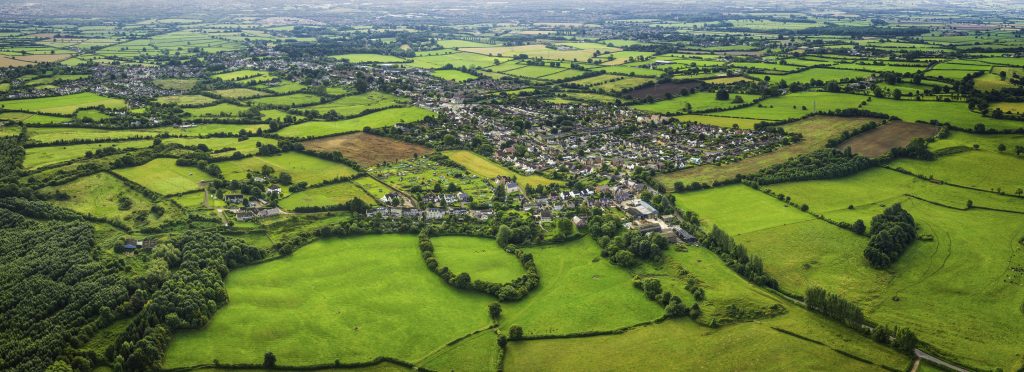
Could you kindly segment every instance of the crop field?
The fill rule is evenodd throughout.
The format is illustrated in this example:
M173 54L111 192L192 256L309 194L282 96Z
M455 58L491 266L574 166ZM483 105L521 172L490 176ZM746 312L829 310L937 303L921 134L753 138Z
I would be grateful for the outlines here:
M824 147L828 140L839 135L844 131L858 128L872 120L865 118L855 118L816 116L782 126L786 130L803 134L803 140L768 153L743 159L736 162L719 165L705 165L687 168L680 171L658 175L655 180L667 186L671 186L676 182L683 182L687 184L694 182L711 184L715 181L722 181L731 179L740 174L750 174L768 166L781 163L793 156L810 152Z
M375 199L362 190L356 183L350 182L342 182L305 190L297 193L291 194L279 201L279 205L286 210L293 210L298 207L328 207L343 204L353 199L360 199L371 205L375 203Z
M303 142L304 147L310 150L327 153L336 151L340 152L345 158L350 159L363 166L371 166L386 162L391 163L431 153L432 149L419 145L366 133L359 132L345 135L320 138Z
M66 115L70 115L79 109L99 107L101 106L109 108L125 108L125 102L120 99L104 97L93 93L80 93L71 95L12 100L0 101L0 108L7 110L34 112L47 114Z
M357 173L351 167L338 163L299 153L289 152L278 155L249 157L239 160L226 161L217 163L227 180L238 180L245 179L250 172L258 176L264 166L269 166L277 173L285 172L292 176L294 183L306 182L311 185L341 177L348 177Z
M80 158L85 156L87 152L94 152L99 149L109 147L114 147L120 149L127 149L142 148L151 146L153 142L150 140L140 140L136 141L130 141L107 143L98 143L42 147L34 147L26 149L26 155L24 166L27 169L34 169L40 167L52 165Z
M478 78L477 76L470 74L457 70L437 70L431 73L434 76L443 79L458 82L462 82L470 80L474 80Z
M369 110L377 110L407 103L408 99L381 92L373 91L367 93L343 97L333 101L307 108L324 114L333 111L342 116L350 116L357 115Z
M130 226L139 227L183 220L184 215L179 208L168 202L153 203L137 192L126 186L122 181L107 173L98 173L93 175L78 179L70 183L53 188L69 195L69 199L60 201L56 204L84 214L123 222ZM164 212L157 216L150 213L151 207L157 204L164 208ZM127 209L121 206L121 199L127 200ZM140 212L143 217L139 219L133 216L135 212Z
M648 112L666 114L686 113L689 106L691 112L697 112L715 109L725 109L737 106L743 104L734 101L735 97L741 97L743 102L750 102L759 97L755 95L743 94L730 95L729 99L725 100L717 100L715 93L707 92L702 92L689 95L681 96L652 103L633 106L635 109Z
M339 359L345 362L365 362L382 355L407 360L415 360L426 356L446 343L488 325L487 304L490 300L484 296L451 288L424 267L417 248L415 236L393 235L377 235L349 238L320 240L300 249L289 257L232 272L226 287L233 298L204 329L178 334L168 351L165 367L179 367L210 363L214 358L224 363L260 363L265 350L272 350L282 365L327 364ZM249 355L238 350L260 350ZM251 328L253 321L264 326Z
M401 123L407 123L418 122L429 116L435 115L432 111L417 107L405 107L401 108L393 108L375 112L355 118L337 121L312 121L286 127L278 132L279 136L298 138L319 137L358 131L364 128L378 128L390 126Z
M500 248L493 239L463 236L442 236L432 238L435 255L440 266L446 266L455 274L467 272L473 280L482 280L497 283L507 283L525 274L516 257Z
M927 124L900 122L893 122L867 132L862 133L839 144L835 148L842 149L850 148L853 152L866 157L878 157L889 153L891 149L904 147L916 138L928 139L938 133L939 127Z
M321 102L321 97L315 95L302 93L297 93L288 95L264 97L252 99L248 101L251 105L260 106L287 107L304 106Z
M548 185L558 182L539 175L521 175L503 166L473 152L462 150L456 150L454 151L445 151L444 154L454 161L465 167L471 172L485 179L492 179L499 176L503 176L516 178L517 182L521 185Z
M167 158L158 158L139 166L115 170L114 172L154 192L164 195L177 194L200 189L199 182L213 179L213 177L195 168L175 165L175 159Z

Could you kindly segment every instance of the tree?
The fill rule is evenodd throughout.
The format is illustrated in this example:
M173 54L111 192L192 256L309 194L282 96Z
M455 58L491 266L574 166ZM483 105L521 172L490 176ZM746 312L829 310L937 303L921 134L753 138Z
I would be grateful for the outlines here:
M1002 144L999 144L997 148L999 152L1003 152L1006 151L1007 148L1006 145L1001 143Z
M500 303L494 302L490 304L489 303L488 308L489 314L492 319L495 320L499 319L502 312L502 309Z
M866 227L863 220L859 219L852 224L851 229L854 232L858 234L863 235L866 230Z
M518 340L522 338L524 333L522 327L517 325L514 325L509 328L509 338L513 340Z
M276 362L277 360L275 355L271 352L266 352L264 356L263 365L264 368L273 368L276 366Z
M496 237L496 241L499 246L504 249L508 246L509 240L512 233L511 229L506 225L500 225Z
M730 95L728 91L724 89L719 89L716 93L715 98L716 100L720 100L724 101L729 99Z

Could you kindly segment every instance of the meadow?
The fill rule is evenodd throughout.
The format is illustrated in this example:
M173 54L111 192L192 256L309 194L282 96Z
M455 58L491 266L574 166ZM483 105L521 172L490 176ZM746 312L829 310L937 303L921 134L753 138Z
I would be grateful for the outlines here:
M164 195L177 194L200 189L199 182L206 180L213 180L213 177L193 167L177 166L173 158L157 158L145 164L134 167L114 170L114 172L154 192Z
M752 74L751 75L763 81L766 75L774 82L786 81L788 83L799 83L804 84L808 83L812 80L825 81L859 80L871 76L871 72L852 70L847 70L824 68L812 68L810 69L784 75L774 75Z
M295 183L304 182L314 185L323 181L332 180L339 177L348 177L354 175L357 171L346 165L295 152L287 152L282 154L269 156L255 156L242 159L220 162L216 163L221 169L226 180L238 180L245 179L250 172L259 175L264 166L270 166L275 172L275 176L283 172L288 173Z
M745 94L733 94L726 100L718 100L715 98L716 94L711 92L701 92L688 95L682 96L646 104L634 105L633 108L638 110L655 113L664 114L679 114L688 113L687 108L688 104L690 108L690 112L697 112L715 109L725 109L737 106L743 104L734 102L735 97L740 97L744 102L749 103L759 97L755 95Z
M31 169L60 163L84 157L87 152L94 152L99 149L109 147L114 147L120 149L131 149L142 148L151 146L153 142L150 140L139 140L135 141L129 141L106 143L98 143L42 147L31 147L26 150L26 157L24 163L25 169Z
M467 150L455 150L451 151L445 151L444 154L454 161L465 167L471 172L485 179L492 179L499 176L514 177L521 186L530 185L547 185L559 182L539 175L521 175L489 159Z
M362 94L343 97L333 101L309 107L308 109L315 110L323 114L333 111L342 116L348 116L357 115L365 111L372 110L376 110L399 105L408 102L408 99L377 91L373 91Z
M279 365L331 364L336 359L346 362L364 362L383 355L411 361L426 356L446 343L488 325L487 304L491 301L485 296L452 288L424 267L416 246L416 237L403 235L376 235L338 239L323 239L303 247L288 257L232 272L226 283L232 301L220 310L205 329L178 333L168 350L164 366L170 368L209 363L216 358L223 363L261 363L264 351L274 351ZM239 350L254 350L247 354Z
M1024 181L1020 176L1020 168L1024 163L1024 159L1009 153L998 153L970 150L965 152L942 156L933 161L928 161L909 159L899 159L889 164L890 167L904 169L914 174L936 179L949 183L989 191L1009 193L1016 193L1024 187Z
M71 119L64 117L54 116L25 112L4 112L0 114L0 120L6 121L8 120L28 124L59 124L68 122Z
M279 205L286 210L293 210L299 207L329 207L343 204L353 199L360 199L370 205L375 204L375 199L360 188L357 183L349 182L342 182L305 190L297 193L291 194L279 201Z
M94 93L78 93L70 95L47 97L12 100L0 101L0 108L7 110L34 112L47 114L66 115L70 115L83 108L104 107L113 109L124 108L126 105L122 99L104 97Z
M278 131L278 135L285 137L302 138L326 136L351 132L360 131L367 127L372 128L379 128L402 123L410 123L419 121L429 116L435 115L432 111L417 107L403 107L387 109L350 119L335 121L311 121L296 125L292 125Z
M710 125L728 128L735 126L741 129L753 129L755 124L762 122L762 120L756 119L733 118L705 115L690 114L684 115L673 116L681 122L695 122L706 125Z
M71 196L66 200L59 200L55 204L88 215L119 221L135 228L158 225L167 222L184 221L185 216L180 209L171 203L164 201L157 203L152 202L141 194L131 189L120 180L107 173L98 173L93 175L79 178L67 184L47 189L47 191L59 191ZM158 216L151 214L150 209L154 204L164 208L164 212ZM122 198L130 201L130 206L127 210L121 208L120 202ZM133 214L139 211L146 217L141 220L134 219Z
M408 61L402 58L392 56L377 54L354 54L349 54L335 55L330 57L339 60L346 60L351 63L403 63Z
M464 82L470 80L474 80L478 78L477 76L457 70L437 70L433 72L432 71L432 75L439 78L456 82Z
M431 238L434 248L434 252L439 266L448 267L452 273L468 273L473 280L482 280L497 283L505 283L510 282L526 273L521 266L516 257L500 248L493 239L463 236L441 236Z
M209 92L220 97L232 99L245 99L270 95L268 93L252 89L246 88L230 88L226 89L214 90Z
M252 99L246 102L256 106L285 107L289 107L304 106L319 103L321 102L321 97L315 95L303 93L295 93L287 95L263 97Z

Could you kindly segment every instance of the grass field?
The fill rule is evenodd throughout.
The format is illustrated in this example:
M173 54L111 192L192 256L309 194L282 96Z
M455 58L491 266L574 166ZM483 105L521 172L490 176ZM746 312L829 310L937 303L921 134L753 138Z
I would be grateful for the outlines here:
M812 68L810 69L784 75L773 75L751 74L760 80L764 80L764 76L770 76L772 82L777 83L783 81L790 83L799 83L804 84L808 83L812 80L827 81L840 81L846 79L854 80L861 79L871 76L871 72L851 70L847 70L823 68Z
M185 108L183 111L191 116L200 117L229 117L238 116L247 111L247 107L226 103L221 103L216 105L204 107L192 108Z
M727 128L732 128L734 125L741 129L753 129L755 125L763 120L755 119L733 118L693 114L691 115L681 115L674 117L682 122L696 122L701 124L717 126Z
M0 121L13 121L28 124L57 124L69 122L70 118L23 112L4 112L0 114Z
M255 154L259 152L259 146L266 144L277 145L277 140L271 138L251 137L243 141L239 141L238 138L228 137L210 137L206 138L169 138L161 140L165 143L171 143L180 144L186 146L194 146L205 145L213 152L212 156L215 158L230 157L236 152L240 152L244 155Z
M337 121L312 121L287 127L277 132L279 136L299 138L308 137L318 137L360 131L365 127L378 128L389 126L401 123L410 123L422 120L428 116L434 116L433 111L417 107L405 107L388 109L349 119Z
M457 70L437 70L432 72L433 76L443 79L458 82L462 82L470 80L474 80L478 78L477 76Z
M321 102L321 98L315 95L303 93L288 94L290 95L264 97L252 99L248 101L251 105L262 106L285 107L305 106Z
M104 97L94 93L79 93L70 95L12 100L0 101L0 108L7 110L11 110L43 113L47 114L66 115L70 115L79 109L99 107L101 106L109 108L125 108L125 103L122 99Z
M722 181L734 178L737 174L750 174L768 166L781 163L793 156L810 152L824 147L829 139L837 136L844 131L857 128L872 120L867 118L816 116L782 126L786 131L801 133L804 137L802 141L780 148L772 152L721 165L705 165L687 168L679 171L658 175L655 179L670 188L677 180L688 184L695 182L711 184L715 181Z
M287 210L293 210L298 207L328 207L343 204L353 199L360 199L371 205L375 204L375 199L365 192L356 184L352 182L343 182L305 190L288 196L281 200L278 205Z
M943 156L931 161L926 161L910 159L900 159L890 163L890 167L901 168L916 174L959 185L991 191L1001 191L1005 193L1014 193L1019 189L1024 188L1024 179L1020 175L1020 167L1024 165L1024 159L1008 153L1003 154L984 151L970 151Z
M153 81L154 85L164 89L185 91L190 90L198 83L198 79L157 79Z
M425 268L417 250L415 236L375 235L340 239L320 240L302 248L289 257L232 272L226 283L232 301L219 311L207 327L201 330L178 333L167 352L164 367L189 366L219 360L223 363L261 363L263 352L274 351L279 365L331 364L336 358L346 362L367 361L379 356L389 356L407 360L422 358L452 340L488 325L487 305L491 300L477 293L459 291L449 286Z
M904 147L916 138L929 138L935 135L940 129L936 126L927 124L899 122L893 122L853 137L839 144L835 148L842 149L850 148L853 152L863 156L872 157L878 157L889 153L891 149Z
M509 60L508 58L493 56L489 56L473 53L460 52L451 54L424 56L420 56L413 58L413 62L408 64L410 67L434 69L438 69L450 64L456 68L465 67L470 68L491 66Z
M339 60L346 60L352 63L402 63L408 61L405 59L393 56L377 54L354 54L345 54L332 56L330 57Z
M870 269L861 255L867 239L816 219L755 190L740 185L679 195L677 201L681 207L696 211L705 220L705 227L715 223L732 234L752 253L762 257L767 271L779 280L784 289L799 293L809 285L819 285L860 303L871 320L910 327L923 340L937 347L953 359L978 368L1011 368L1020 363L1019 351L1009 346L1020 344L1022 337L1019 308L1024 298L1022 274L1014 269L1024 266L1024 248L1018 243L1024 232L1022 214L989 211L979 209L965 210L944 207L910 198L907 194L960 207L966 198L975 199L979 205L1021 205L1012 198L935 184L891 171L879 169L836 180L809 181L771 186L773 191L792 197L794 202L809 204L811 210L842 221L869 218L891 203L902 202L918 223L921 235L932 236L933 240L917 241L889 271ZM762 223L751 223L749 216L760 216ZM799 213L811 219L798 220ZM934 314L946 314L938 319Z
M202 95L182 95L178 96L167 96L159 97L154 101L161 104L172 104L182 106L202 106L211 104L216 102L216 100Z
M508 253L499 247L493 239L463 236L443 236L431 238L439 266L446 266L455 274L467 272L473 280L481 280L498 283L507 283L525 274L520 264L514 255Z
M620 49L606 47L569 50L557 50L548 48L544 45L535 44L533 45L511 46L481 47L477 48L473 47L459 48L460 50L488 56L503 56L507 57L521 54L525 54L532 58L539 58L556 60L579 61L585 61L593 56L595 50L602 50L617 51Z
M357 115L368 110L375 110L398 105L408 102L408 99L377 91L372 91L363 94L348 96L326 103L307 108L322 113L327 113L333 110L339 115L344 116L350 116Z
M648 104L642 104L633 106L633 108L643 111L664 114L679 114L686 113L686 105L690 105L691 111L696 112L712 109L724 109L736 106L743 103L733 103L733 99L737 96L742 97L743 101L749 103L758 97L756 95L742 94L738 94L730 95L730 98L726 100L715 100L715 93L707 92L701 92L685 96L681 96Z
M213 177L193 167L176 166L175 159L167 158L157 158L143 165L134 167L114 170L114 172L128 179L137 183L150 190L162 195L175 194L200 189L198 182L205 180L213 180Z
M232 180L245 179L250 171L256 174L260 173L264 165L268 165L275 170L275 174L285 172L291 175L294 183L306 182L311 185L341 177L348 177L354 175L356 171L346 165L299 153L288 152L279 155L250 157L239 160L234 160L216 163L221 169L225 179Z
M108 173L97 173L48 190L58 190L69 195L70 199L57 201L56 204L73 210L77 212L98 217L120 221L129 226L138 228L150 225L157 225L170 221L183 220L185 216L179 208L168 202L153 203L142 195L131 189L120 180ZM150 213L150 209L155 203L164 208L164 213L159 217ZM130 208L123 210L119 208L119 201L122 197L131 201ZM146 219L138 220L130 217L136 211L145 211Z
M100 148L113 147L120 149L125 149L142 148L151 146L153 142L150 140L139 140L137 141L131 141L107 143L99 143L42 147L31 147L26 149L26 157L23 165L27 169L33 169L39 167L60 163L66 161L84 157L87 152L94 152Z
M386 162L395 162L411 158L417 155L424 155L434 152L430 148L389 138L366 133L359 132L345 135L315 139L303 142L305 149L321 152L331 152L338 151L345 157L354 161L363 166L371 166Z
M655 319L663 315L664 309L643 297L642 292L632 287L632 278L627 272L599 258L600 254L599 248L593 239L586 237L571 242L534 248L526 248L527 253L533 253L541 278L541 285L520 302L504 304L501 323L503 330L515 324L523 327L525 334L561 334L587 331L610 330Z
M444 154L454 161L465 167L472 173L486 179L492 179L498 176L514 177L520 185L547 185L559 182L539 175L521 175L494 162L489 159L472 152L464 150L454 150L452 151L445 151Z
M268 93L252 89L246 88L230 88L228 89L224 89L216 90L209 92L220 97L232 99L245 99L270 95Z

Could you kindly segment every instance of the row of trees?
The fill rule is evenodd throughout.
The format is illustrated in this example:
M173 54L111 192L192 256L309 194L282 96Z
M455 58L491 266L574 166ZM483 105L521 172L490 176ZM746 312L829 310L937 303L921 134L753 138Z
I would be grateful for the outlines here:
M750 255L743 246L735 242L735 240L716 225L704 240L703 244L718 255L730 268L748 280L758 285L774 289L779 289L777 280L764 271L763 263L759 256Z
M810 287L805 293L805 303L808 309L818 312L844 324L849 327L861 332L869 333L872 339L879 343L889 345L905 353L912 353L918 343L916 335L909 329L896 326L890 327L883 325L872 326L868 325L862 310L855 304L834 293L829 292L819 287Z
M916 225L914 219L907 211L902 208L900 203L895 203L887 208L880 214L873 217L870 228L868 245L864 253L871 266L877 269L886 268L895 262L916 238Z
M826 148L792 158L783 163L771 166L761 170L751 175L743 176L743 181L752 186L774 184L787 182L820 179L838 178L851 175L875 165L877 161L851 153L849 147L844 151Z
M434 250L428 230L424 229L419 234L419 248L423 259L429 269L434 272L451 285L461 289L469 289L495 296L501 301L512 301L521 299L540 284L540 277L532 255L519 249L513 244L509 244L502 248L508 253L514 254L527 273L508 283L498 283L472 279L469 273L464 272L457 274L453 273L447 266L442 266L437 260L434 254Z

